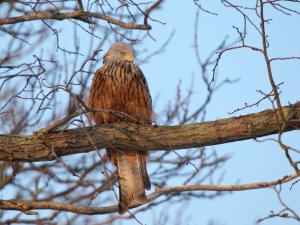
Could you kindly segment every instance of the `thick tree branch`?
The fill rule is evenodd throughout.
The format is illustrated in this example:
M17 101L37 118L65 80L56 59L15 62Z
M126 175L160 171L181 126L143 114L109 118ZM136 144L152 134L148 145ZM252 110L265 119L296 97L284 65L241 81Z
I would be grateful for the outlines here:
M278 123L278 110L267 110L254 114L209 122L175 126L152 126L120 123L118 124L110 124L93 127L73 129L46 133L37 133L33 135L0 135L0 161L41 161L54 160L56 156L61 156L92 151L95 150L95 146L99 148L114 147L118 148L122 147L140 150L166 150L190 148L220 144L237 141L298 129L300 126L300 103L282 108L286 118L290 119L281 131L282 124Z
M71 212L79 214L95 215L96 214L106 214L115 212L119 211L117 205L110 206L104 207L91 207L79 206L71 204L59 202L45 201L16 200L0 200L0 209L9 210L16 210L24 212L26 214L37 214L37 212L31 210L49 209L56 210ZM131 209L132 208L142 205L155 199L163 195L179 192L196 191L238 191L264 188L288 182L298 177L299 177L298 173L288 176L286 176L278 180L267 182L261 182L239 185L192 185L164 187L158 189L147 197L147 202L140 204L131 205Z

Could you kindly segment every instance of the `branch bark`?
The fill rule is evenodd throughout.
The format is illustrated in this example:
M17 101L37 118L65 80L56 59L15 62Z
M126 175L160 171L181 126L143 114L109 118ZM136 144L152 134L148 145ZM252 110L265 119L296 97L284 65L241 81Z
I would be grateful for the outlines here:
M37 214L37 212L31 210L49 209L70 212L80 214L92 215L113 213L118 211L118 206L116 205L104 207L91 207L79 206L72 204L59 202L45 201L37 201L23 200L20 199L16 200L0 200L0 209L9 210L17 210L30 215ZM288 182L298 177L298 174L293 174L274 181L266 182L261 182L239 185L192 185L164 187L156 189L153 193L147 196L147 202L131 205L131 209L149 202L163 195L174 193L192 191L238 191L264 188Z
M221 119L216 121L175 126L154 126L122 123L108 124L93 127L72 129L67 130L44 133L39 132L32 135L0 135L0 161L7 161L11 162L24 161L46 161L53 160L57 157L68 155L93 151L97 148L115 147L116 148L129 148L139 150L167 150L191 148L220 144L243 140L299 129L300 125L300 102L283 108L283 112L286 118L291 118L284 126L278 122L278 110L266 110L258 113L226 119ZM284 130L280 131L283 126Z

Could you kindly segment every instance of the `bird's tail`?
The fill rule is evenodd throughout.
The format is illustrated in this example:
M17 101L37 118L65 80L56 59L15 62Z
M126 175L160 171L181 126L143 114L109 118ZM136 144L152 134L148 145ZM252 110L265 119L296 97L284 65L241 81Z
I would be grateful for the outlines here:
M141 203L146 200L145 189L150 189L151 185L147 171L146 165L146 161L147 153L139 151L130 151L127 150L123 151L118 151L116 155L117 166L118 170L119 184L119 214L124 214L132 203Z

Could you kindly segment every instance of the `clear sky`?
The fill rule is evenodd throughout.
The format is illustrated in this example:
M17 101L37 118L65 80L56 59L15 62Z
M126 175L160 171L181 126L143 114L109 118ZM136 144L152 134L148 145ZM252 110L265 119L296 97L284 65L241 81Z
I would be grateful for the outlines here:
M159 98L155 103L156 111L159 121L166 103L174 99L178 82L182 79L183 85L183 90L187 90L194 76L195 95L193 99L193 107L197 107L202 101L207 92L200 79L200 72L193 47L194 43L195 20L197 8L192 0L179 3L174 1L165 1L161 9L153 13L152 17L166 23L165 26L159 23L151 22L153 28L150 32L156 41L146 37L141 46L151 49L156 49L164 43L174 30L174 35L164 52L153 57L147 63L143 63L141 67L148 81L150 90L154 99ZM174 212L174 216L163 225L175 224L178 215L183 215L181 225L205 225L212 221L219 225L248 225L255 224L257 219L267 216L271 210L281 210L275 191L269 189L263 189L230 193L213 200L192 199L186 203L166 208L164 204L145 214L138 214L137 218L145 224L152 224L153 216L159 220L160 210ZM217 91L208 107L206 121L230 117L229 113L247 103L251 104L257 101L262 97L256 90L261 90L267 93L271 90L263 57L256 52L244 49L233 51L224 55L219 63L218 76L220 80L228 78L232 80L239 79L237 83L225 85ZM207 152L215 148L219 154L229 154L231 158L223 169L226 173L222 184L235 184L238 180L240 184L275 180L294 173L285 157L283 152L275 142L258 143L250 140L235 143L225 144L207 148ZM227 37L228 43L234 42L238 37L235 27L243 28L243 18L236 10L226 7L219 1L206 1L202 6L206 9L218 14L217 16L200 11L198 44L200 48L200 56L204 59ZM271 57L277 57L300 56L300 15L288 16L268 8L265 16L273 19L267 27L268 40L270 45L269 52ZM300 67L300 60L274 62L272 66L276 83L285 82L281 86L281 98L283 105L299 101ZM300 212L299 196L300 184L295 185L293 189L289 190L290 184L283 185L283 200L297 212ZM247 44L261 48L261 41L257 32L248 24ZM299 130L284 135L286 142L296 148L300 149ZM257 107L238 112L232 116L258 112L272 107L268 101L264 101ZM287 224L292 225L297 223L276 218L261 223L267 225ZM249 6L254 6L256 1L248 1ZM136 224L132 221L126 221L122 224ZM243 0L234 2L245 4ZM69 39L66 34L61 38ZM252 18L255 18L255 14L251 13ZM258 27L258 20L254 19Z
M175 4L171 1L166 1L160 13L155 13L154 17L168 24L164 25L155 25L151 33L157 41L147 40L145 45L154 47L164 42L170 32L175 30L175 34L165 52L151 59L150 63L141 66L146 75L153 95L159 94L158 112L170 98L174 98L178 81L182 79L187 88L194 75L196 92L200 101L206 91L201 84L199 77L200 73L195 56L193 45L195 17L197 8L191 0L182 4ZM224 86L217 92L208 108L207 120L212 120L229 117L228 113L242 106L246 103L254 103L262 97L256 90L267 92L271 90L263 57L257 53L249 50L236 50L224 55L219 63L219 79L241 79L237 83ZM242 224L246 225L255 224L256 220L269 214L271 210L275 211L281 209L275 192L270 189L255 190L231 193L214 200L193 200L186 206L180 208L173 213L182 213L187 217L182 224L206 224L210 221L214 221L218 224L238 225ZM270 181L293 173L282 151L277 144L272 142L260 143L251 140L221 145L213 147L220 153L226 153L233 156L225 166L226 175L223 184L234 184L238 179L240 184L263 181ZM219 1L203 1L204 8L218 14L218 16L200 12L199 23L199 34L198 43L200 47L200 54L204 59L227 35L229 44L239 38L233 26L243 29L243 18L236 10L224 7ZM271 57L300 56L300 43L299 16L289 16L279 13L273 9L267 8L265 16L272 19L267 29L268 40L270 44L269 53ZM300 78L299 74L300 60L278 62L272 64L274 78L277 83L283 82L281 98L283 105L299 101L299 88ZM296 211L300 212L299 197L299 184L289 191L290 184L284 186L283 196L287 204L293 207ZM261 48L261 41L257 32L248 23L248 32L246 43ZM299 149L300 145L299 131L295 131L285 135L287 142ZM273 107L266 101L256 107L239 112L233 115L236 116L256 112ZM261 224L296 224L296 222L272 219ZM248 1L249 6L254 6L256 1ZM234 1L238 4L243 5L245 1ZM193 104L197 105L197 97ZM258 20L254 19L258 27ZM255 14L249 14L254 18Z

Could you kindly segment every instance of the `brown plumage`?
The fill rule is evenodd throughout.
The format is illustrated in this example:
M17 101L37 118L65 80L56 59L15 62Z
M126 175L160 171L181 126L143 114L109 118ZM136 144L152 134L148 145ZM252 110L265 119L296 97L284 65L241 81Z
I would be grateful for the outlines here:
M134 57L134 50L130 45L119 42L111 46L105 55L103 61L103 66L97 70L94 76L87 103L90 108L102 110L110 110L112 113L104 112L93 112L89 115L97 125L105 123L120 122L120 121L146 123L151 122L152 112L152 102L147 83L145 78L140 68L133 63ZM132 203L140 203L146 201L145 189L150 189L151 184L147 173L146 164L147 152L138 151L130 149L126 149L106 148L107 152L112 163L116 166L118 171L119 191L119 213L124 214Z

